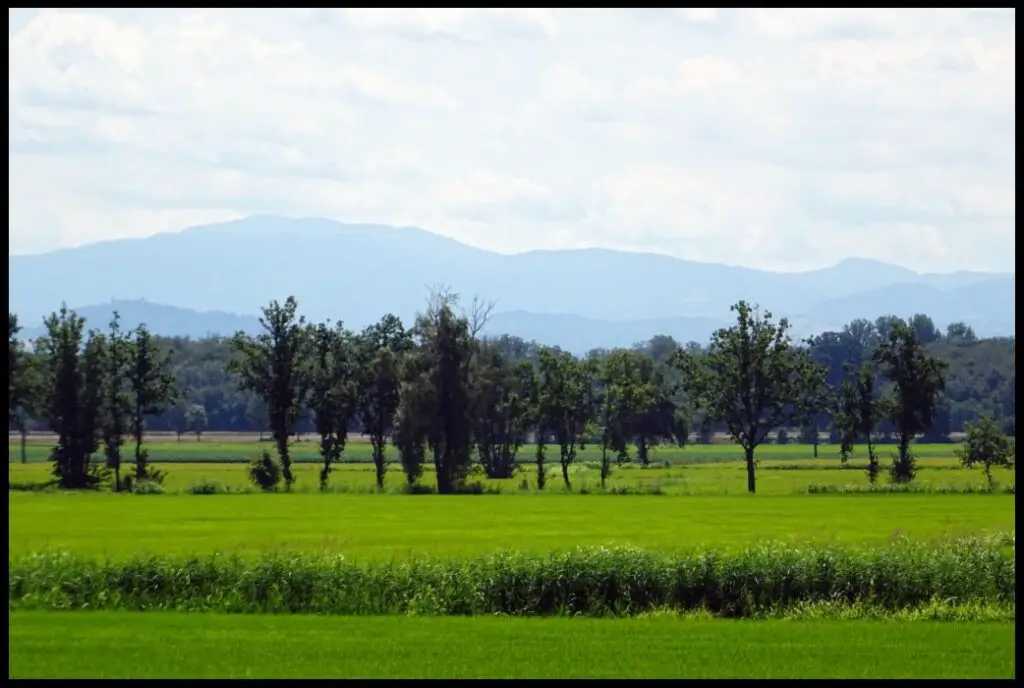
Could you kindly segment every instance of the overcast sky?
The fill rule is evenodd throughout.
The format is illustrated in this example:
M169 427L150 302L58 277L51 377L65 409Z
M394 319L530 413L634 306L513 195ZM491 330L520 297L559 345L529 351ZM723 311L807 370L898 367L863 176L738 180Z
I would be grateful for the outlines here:
M474 245L502 252L592 246L652 251L690 259L786 270L820 267L854 256L892 261L923 272L971 268L1013 271L1015 243L1015 10L529 10L11 10L9 34L10 253L39 252L111 238L145 235L264 212L421 227Z

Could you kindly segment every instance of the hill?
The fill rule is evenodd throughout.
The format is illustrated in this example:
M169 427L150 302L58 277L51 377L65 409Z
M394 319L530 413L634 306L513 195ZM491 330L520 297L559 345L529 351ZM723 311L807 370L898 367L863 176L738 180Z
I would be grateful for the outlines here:
M203 315L165 311L158 331L154 314L146 321L160 333L196 335L241 328L267 301L297 295L304 313L313 320L340 319L358 329L391 311L407 320L422 307L429 285L445 284L467 297L477 294L497 304L492 328L570 348L617 345L650 337L655 326L680 339L704 341L714 328L728 322L730 304L744 298L800 323L800 329L812 332L840 326L854 317L927 312L940 327L957 320L969 321L981 337L1014 331L1014 276L989 273L918 274L902 267L854 258L829 268L801 273L780 273L676 259L668 256L597 249L531 252L504 255L477 249L417 228L343 224L322 218L293 219L275 216L254 217L140 239L112 241L36 255L9 256L9 306L29 328L64 301L84 312L96 304L147 302L207 313Z

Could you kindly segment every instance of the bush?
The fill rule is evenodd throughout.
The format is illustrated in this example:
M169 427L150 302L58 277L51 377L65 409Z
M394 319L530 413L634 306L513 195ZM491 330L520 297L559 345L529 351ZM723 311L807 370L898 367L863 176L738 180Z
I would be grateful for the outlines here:
M631 548L590 548L539 556L505 552L467 561L423 559L358 566L341 555L272 554L253 559L215 555L189 558L141 557L129 560L93 560L60 553L11 557L9 563L9 609L81 610L88 609L201 611L235 613L299 613L349 615L386 615L390 614L626 616L656 611L703 612L721 617L759 618L816 604L889 613L925 608L939 602L961 608L982 605L1015 606L1015 553L1001 551L1014 539L1004 533L998 538L971 538L935 544L915 544L902 539L876 550L770 543L741 552L692 552L664 555Z
M133 494L140 495L161 495L166 493L165 489L160 483L147 480L137 481L131 483L130 490Z
M785 445L789 443L789 434L786 429L782 428L777 431L776 437L776 443L780 445Z
M186 493L194 495L206 495L227 494L232 491L222 482L202 478L187 488Z
M264 449L259 457L255 458L250 464L248 470L250 481L259 488L267 492L275 490L282 480L282 467L277 457Z

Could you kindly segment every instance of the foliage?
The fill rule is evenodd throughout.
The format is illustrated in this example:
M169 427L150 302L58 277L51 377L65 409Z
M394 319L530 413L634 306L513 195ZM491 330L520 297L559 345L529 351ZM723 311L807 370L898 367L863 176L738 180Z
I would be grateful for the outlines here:
M135 480L153 479L146 460L146 454L142 448L147 418L162 413L174 405L177 394L175 380L170 370L171 352L162 351L145 325L141 325L136 329L134 340L130 349L131 357L128 374L128 382L134 399L131 421L131 427L135 442Z
M990 487L994 488L994 479L991 471L993 467L1009 468L1013 466L1015 453L1015 449L1012 443L992 417L983 415L978 421L968 424L966 437L963 446L955 451L963 466L970 468L978 465L982 467Z
M279 458L264 449L261 454L250 462L248 469L248 474L251 482L262 490L269 492L275 490L282 480L283 476L283 470Z
M274 300L262 310L261 325L265 331L254 337L238 332L232 340L233 357L229 368L237 375L241 387L254 393L267 407L269 423L276 447L286 488L290 489L293 481L289 451L289 439L293 434L303 406L308 388L308 375L305 365L308 343L308 334L303 317L297 314L298 304L295 298L290 296L283 305Z
M201 611L295 614L371 615L392 614L626 616L657 610L698 611L721 617L756 618L815 603L868 607L891 612L919 608L938 601L972 604L1015 602L1015 558L1003 552L999 543L969 537L959 541L925 544L900 541L876 550L768 543L740 552L695 551L659 555L631 547L579 549L540 556L507 552L470 560L417 559L360 566L339 555L270 554L256 559L216 556L187 558L139 557L127 560L91 560L58 553L11 557L9 564L9 609L96 609Z
M320 438L320 453L323 465L319 478L321 489L326 488L332 464L340 460L346 444L348 428L357 410L358 390L356 373L355 346L352 334L339 322L334 328L321 324L311 328L310 335L311 346L310 389L309 406L313 413L316 431Z
M914 437L930 429L939 408L939 398L945 386L944 370L945 364L926 353L915 329L902 321L896 321L883 341L874 352L873 358L881 373L892 385L892 391L882 407L885 419L892 423L898 435L898 454L891 467L890 474L893 482L911 482L916 474L916 464L910 445Z
M755 493L755 449L768 438L770 432L785 425L800 425L809 419L823 387L825 370L811 361L808 351L794 346L788 333L790 328L787 318L774 323L770 311L760 315L756 308L742 301L731 308L737 315L737 325L714 332L708 352L699 360L691 353L680 350L674 359L682 374L682 385L693 402L704 409L711 418L726 425L731 436L746 452L748 492Z

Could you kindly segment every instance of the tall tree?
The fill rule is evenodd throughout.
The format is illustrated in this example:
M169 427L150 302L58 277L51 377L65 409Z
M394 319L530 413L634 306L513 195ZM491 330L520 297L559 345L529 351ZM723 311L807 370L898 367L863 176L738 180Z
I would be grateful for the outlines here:
M102 437L107 468L113 470L115 490L121 491L121 450L131 425L132 401L129 392L129 378L131 363L132 343L127 335L121 330L119 313L115 311L109 325L109 330L106 337L106 373L104 381L104 401L102 431Z
M393 427L400 400L401 372L402 357L410 347L410 338L401 321L397 316L390 314L385 316L377 323L366 328L358 337L356 347L358 366L358 410L362 421L364 433L370 436L378 488L383 488L386 469L386 459L385 450L387 438Z
M326 489L332 464L340 460L346 446L348 427L355 414L358 396L355 354L352 334L339 322L333 329L327 324L320 324L311 328L310 387L309 403L314 416L314 425L320 438L320 451L322 466L319 477L321 489Z
M559 446L559 454L563 480L567 489L572 490L569 470L584 442L584 431L592 415L591 400L591 372L586 363L565 352L556 352L550 349L542 349L540 353L539 369L540 377L540 413L545 427L549 428Z
M755 449L767 439L769 433L783 426L802 425L813 411L811 401L817 397L824 382L824 369L812 363L807 349L794 346L789 333L790 325L785 317L775 324L769 311L761 314L746 302L741 301L730 309L738 316L736 325L716 331L705 355L699 359L685 351L678 352L675 361L683 375L682 384L692 402L702 406L713 420L724 424L735 442L744 449L747 471L747 486L750 493L756 492Z
M873 357L882 374L893 386L892 393L886 404L886 419L895 426L898 439L899 452L891 468L891 480L900 483L912 481L916 474L916 462L910 446L915 436L930 429L939 409L940 396L945 388L944 372L947 364L927 354L915 328L903 322L895 322L889 331L888 336L875 351Z
M856 370L851 366L847 367L848 377L840 386L837 395L835 413L835 424L840 436L840 454L842 462L846 464L856 442L862 441L866 443L868 452L868 463L867 472L869 483L874 484L877 480L880 470L879 458L875 449L873 435L879 420L883 413L882 404L876 393L876 374L869 361L862 361L860 367Z
M57 436L57 442L52 451L53 473L59 485L66 489L77 489L96 486L100 479L90 467L90 458L98 446L100 402L102 391L97 385L102 375L102 361L98 354L99 346L97 342L87 342L85 338L84 319L62 304L60 311L52 314L45 319L46 334L36 341L39 365L41 389L41 412L49 427Z
M489 478L500 479L511 477L515 473L517 453L524 442L528 423L529 383L532 366L527 360L514 363L508 359L500 349L489 342L483 342L473 392L474 396L473 403L474 437L480 464Z
M131 429L135 444L135 480L161 480L161 472L149 470L148 453L143 447L147 417L163 413L174 404L176 396L175 380L170 368L171 352L162 352L146 326L142 323L136 328L130 350L130 363L128 369L128 381L132 396Z
M289 296L284 304L274 301L262 309L260 323L264 331L253 337L239 331L231 340L233 354L229 369L238 376L240 387L255 394L266 404L269 422L287 490L294 484L289 447L290 438L295 434L296 424L303 408L308 388L307 356L308 352L308 334L304 317L297 315L298 303L294 296Z
M411 355L420 361L416 367L421 373L419 379L427 385L423 390L410 390L422 400L417 406L424 415L418 424L425 432L426 443L433 455L438 493L450 494L456 491L468 473L472 456L473 441L471 407L473 384L472 376L477 344L474 334L474 326L469 316L456 313L459 296L445 289L433 289L429 298L427 309L417 317L413 332L416 347Z

